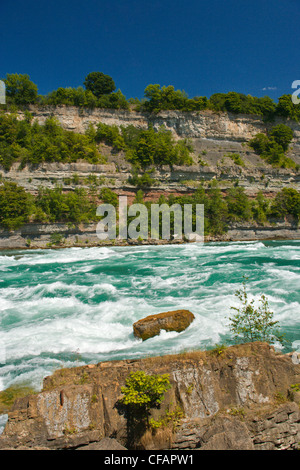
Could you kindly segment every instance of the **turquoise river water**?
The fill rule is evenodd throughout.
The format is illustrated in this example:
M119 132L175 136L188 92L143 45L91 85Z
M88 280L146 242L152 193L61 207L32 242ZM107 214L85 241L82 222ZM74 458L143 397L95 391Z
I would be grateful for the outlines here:
M175 353L196 348L209 348L230 340L228 318L232 313L230 307L239 305L235 292L241 286L244 274L249 278L247 282L249 295L258 300L263 293L268 297L270 306L284 333L291 342L291 349L300 351L300 241L258 241L157 246L76 248L55 250L1 251L0 256L0 391L13 384L26 383L40 389L44 377L51 374L55 369L109 360ZM143 342L134 337L132 327L134 322L148 315L182 308L194 312L195 320L185 332L163 332L158 336Z

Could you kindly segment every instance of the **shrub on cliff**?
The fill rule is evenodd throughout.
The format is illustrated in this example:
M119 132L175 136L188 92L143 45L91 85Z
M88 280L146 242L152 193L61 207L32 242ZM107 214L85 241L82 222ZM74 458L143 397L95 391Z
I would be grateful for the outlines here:
M138 371L130 374L126 381L126 386L122 387L121 390L123 394L121 401L124 405L131 407L142 412L142 414L147 414L150 409L160 405L164 398L164 393L171 387L168 374L158 375L148 375L142 371Z
M284 217L288 215L292 215L299 222L300 214L300 195L299 191L298 191L293 188L284 188L279 192L277 193L275 198L272 202L271 206L270 211L271 216L278 218Z
M42 162L75 162L80 159L85 160L91 163L104 163L105 159L100 153L95 142L91 140L90 135L84 135L63 129L55 118L51 117L46 120L44 125L40 125L36 122L32 122L30 113L28 113L23 120L18 120L16 116L12 115L0 115L0 164L7 171L14 162L19 162L23 167L27 164L38 164Z
M126 385L120 388L123 396L119 401L118 405L125 415L127 419L127 434L128 444L131 448L135 448L149 426L151 427L152 421L148 422L151 408L158 408L164 399L164 394L171 386L168 374L158 375L160 374L149 375L142 371L137 371L131 373L126 380Z
M10 230L14 230L18 228L28 221L30 216L33 211L33 197L21 187L12 182L5 182L0 188L0 225Z
M96 142L102 142L112 147L116 151L124 151L127 159L137 167L145 168L154 165L190 165L192 162L191 153L193 149L189 141L186 139L175 141L172 135L171 131L166 130L163 126L156 131L151 125L148 129L138 129L133 126L121 127L121 129L114 125L110 125L98 123L95 138Z
M300 117L300 108L298 104L294 104L292 100L292 96L290 95L281 95L283 96L279 97L278 103L276 107L276 113L277 115L290 118L296 121L298 121Z
M141 106L141 109L147 111L157 113L162 110L170 110L193 111L199 111L207 108L207 103L208 101L206 97L196 97L189 99L186 93L180 90L176 90L172 85L160 87L160 84L151 84L146 87L144 93L145 99Z
M104 204L111 204L112 206L117 207L119 203L118 195L109 188L102 188L100 192L100 197Z
M270 97L266 96L258 98L253 96L235 92L230 92L226 93L216 93L211 96L208 101L208 107L215 111L226 111L231 112L236 114L240 113L245 114L250 114L267 116L271 116L275 113L276 109L276 104Z
M294 161L285 155L293 138L293 132L291 128L283 124L279 124L279 125L272 127L267 136L262 133L256 134L254 138L250 140L249 144L258 155L272 165L272 166L288 168L297 166Z
M76 88L68 87L66 88L60 87L56 90L51 91L47 96L38 96L38 103L41 105L50 105L57 106L61 105L91 108L128 109L129 105L125 97L120 90L109 94L104 94L98 97L95 96L90 90L86 90L81 86Z
M44 188L40 188L39 193L35 201L36 209L35 213L37 217L46 216L50 222L61 222L88 223L96 219L96 204L91 201L83 188L77 188L72 192L64 193L60 187L56 187L55 189Z
M269 134L270 138L275 140L276 143L282 147L284 151L287 151L290 144L293 138L293 131L290 127L283 124L279 124L271 128Z
M233 221L242 220L247 221L251 219L253 214L250 201L248 197L245 192L244 188L240 187L233 187L229 189L229 190L227 195L225 199L227 203L228 211L228 216L229 220Z

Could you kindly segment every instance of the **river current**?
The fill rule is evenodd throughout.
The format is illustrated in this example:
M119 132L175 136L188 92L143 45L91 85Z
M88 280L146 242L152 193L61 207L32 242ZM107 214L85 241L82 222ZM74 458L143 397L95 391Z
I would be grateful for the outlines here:
M235 293L242 284L244 276L248 277L247 288L250 297L258 300L262 294L266 295L275 320L279 322L282 331L290 341L290 349L300 350L300 241L246 242L214 243L158 246L76 248L16 251L1 251L0 256L0 391L13 384L28 384L40 390L44 377L51 374L55 369L109 360L169 354L197 348L205 349L231 341L229 326L229 316L233 313L230 307L240 305ZM188 309L195 315L195 319L188 329L180 333L162 331L160 335L143 342L133 336L132 326L134 322L148 315L176 309Z

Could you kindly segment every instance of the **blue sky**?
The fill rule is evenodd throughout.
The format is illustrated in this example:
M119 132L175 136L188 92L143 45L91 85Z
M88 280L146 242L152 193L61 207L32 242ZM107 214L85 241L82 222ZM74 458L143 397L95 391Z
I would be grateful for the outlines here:
M131 0L25 0L15 0L11 2L0 0L0 78L5 77L7 73L27 73L38 86L41 95L59 87L76 87L82 85L87 74L93 71L100 71L113 77L116 85L127 97L143 97L145 87L149 84L172 85L177 89L185 90L189 96L209 96L217 92L235 91L256 96L270 95L275 100L283 94L292 92L291 85L294 80L300 80L299 54L300 46L300 0L184 0Z

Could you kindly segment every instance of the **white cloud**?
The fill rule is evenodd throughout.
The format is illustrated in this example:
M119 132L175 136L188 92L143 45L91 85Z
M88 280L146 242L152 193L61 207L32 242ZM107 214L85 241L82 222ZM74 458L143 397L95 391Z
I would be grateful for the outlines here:
M275 86L268 86L261 89L264 91L277 90L277 87Z

